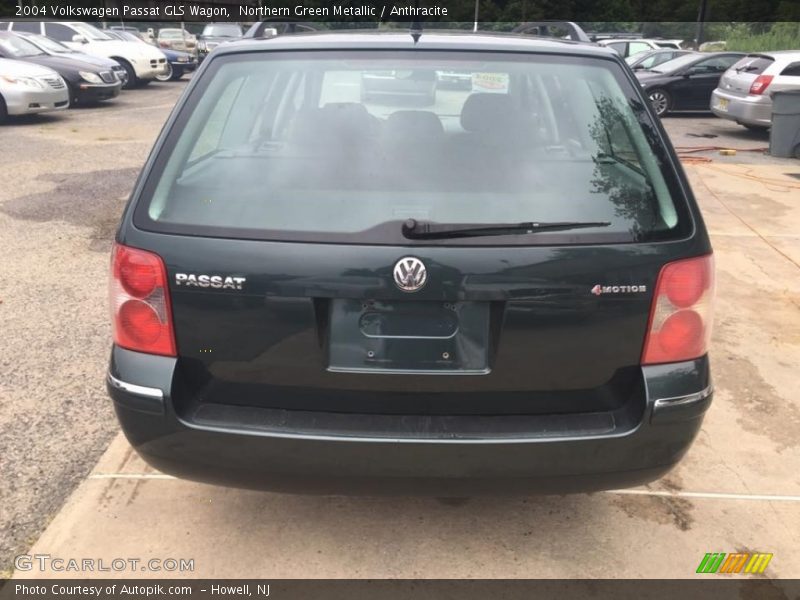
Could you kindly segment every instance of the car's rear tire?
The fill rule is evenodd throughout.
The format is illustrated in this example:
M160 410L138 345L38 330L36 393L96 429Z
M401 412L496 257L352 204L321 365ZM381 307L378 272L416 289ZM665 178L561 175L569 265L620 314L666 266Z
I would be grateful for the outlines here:
M132 89L136 87L139 80L136 75L135 71L130 63L123 59L119 58L114 58L123 68L126 72L127 76L127 80L123 86L123 89Z
M8 114L6 104L4 98L0 94L0 124L2 124L7 120Z
M171 80L173 81L177 81L181 79L184 75L184 70L180 66L173 69L173 74Z
M155 77L157 81L162 82L167 82L173 79L174 71L172 66L168 61L167 65L167 69L165 73L160 74Z
M654 110L659 117L662 117L668 113L672 106L672 99L669 93L666 90L659 88L648 91L648 97Z

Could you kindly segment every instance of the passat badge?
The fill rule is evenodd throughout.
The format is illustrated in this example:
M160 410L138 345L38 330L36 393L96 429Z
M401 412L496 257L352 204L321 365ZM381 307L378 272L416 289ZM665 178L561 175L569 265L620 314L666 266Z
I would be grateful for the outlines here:
M425 284L427 280L427 271L425 266L420 259L413 257L403 257L394 265L393 275L396 285L402 290L408 292L413 292L422 288Z
M241 290L246 281L246 277L225 276L217 275L197 274L175 273L175 284L178 286L206 288Z

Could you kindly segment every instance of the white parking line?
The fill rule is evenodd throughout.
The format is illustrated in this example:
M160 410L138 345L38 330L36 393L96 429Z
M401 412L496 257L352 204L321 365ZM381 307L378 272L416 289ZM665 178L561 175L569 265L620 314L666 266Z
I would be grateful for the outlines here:
M679 491L666 491L639 489L622 489L620 490L609 490L602 493L610 494L667 497L716 499L729 500L760 501L800 502L800 496L788 495L744 494ZM177 480L174 476L158 473L96 473L88 475L88 479L128 479Z
M741 494L705 492L668 491L629 489L621 490L610 490L605 493L613 494L654 496L667 497L690 498L720 499L729 500L766 501L800 502L800 496L786 495Z

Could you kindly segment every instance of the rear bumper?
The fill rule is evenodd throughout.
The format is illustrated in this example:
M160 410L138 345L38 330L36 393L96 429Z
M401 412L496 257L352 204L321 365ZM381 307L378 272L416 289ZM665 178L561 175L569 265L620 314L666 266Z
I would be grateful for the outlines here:
M711 106L712 113L718 117L734 121L741 124L769 127L771 123L772 102L769 96L757 96L749 95L745 97L739 96L717 89L712 93Z
M629 407L624 414L553 415L534 417L402 417L266 410L208 405L192 414L176 414L171 397L182 392L175 374L176 359L149 356L114 348L107 385L123 430L138 453L155 468L176 476L220 485L301 493L458 495L579 492L639 485L661 477L684 455L700 428L703 415L713 399L707 359L643 368L647 395L643 406Z

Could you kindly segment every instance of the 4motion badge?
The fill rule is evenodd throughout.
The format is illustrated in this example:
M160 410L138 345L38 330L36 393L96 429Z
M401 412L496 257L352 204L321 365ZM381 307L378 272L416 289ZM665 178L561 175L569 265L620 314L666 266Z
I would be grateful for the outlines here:
M642 293L647 291L647 285L605 285L597 284L590 290L593 295L598 296L608 294Z

